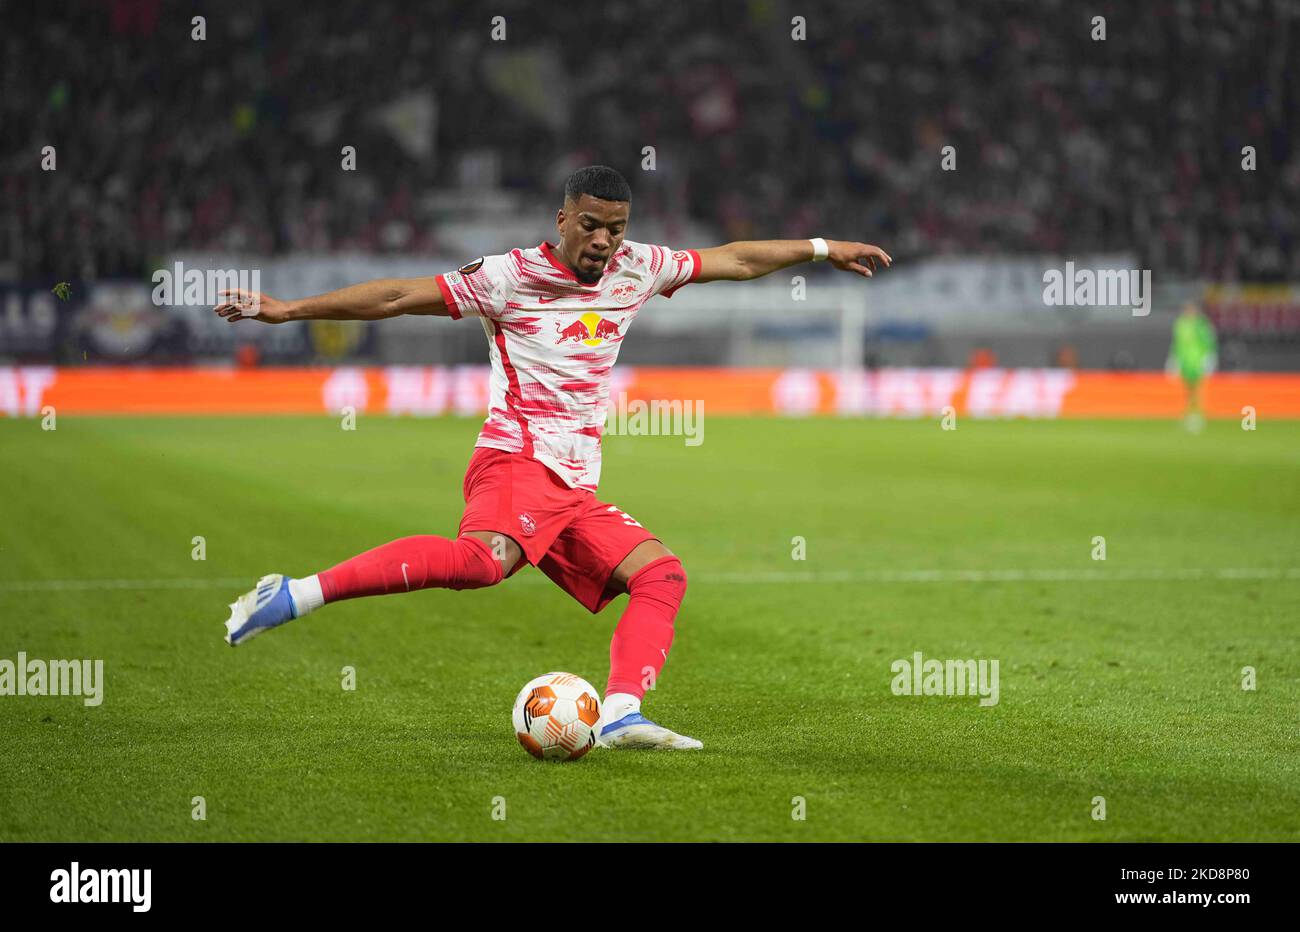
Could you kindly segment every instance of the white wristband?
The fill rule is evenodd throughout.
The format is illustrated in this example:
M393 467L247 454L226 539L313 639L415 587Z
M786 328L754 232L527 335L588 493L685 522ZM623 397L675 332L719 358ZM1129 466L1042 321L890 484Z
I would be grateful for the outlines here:
M829 250L828 245L825 239L818 237L810 240L813 246L814 252L813 261L821 261L827 259L829 254Z

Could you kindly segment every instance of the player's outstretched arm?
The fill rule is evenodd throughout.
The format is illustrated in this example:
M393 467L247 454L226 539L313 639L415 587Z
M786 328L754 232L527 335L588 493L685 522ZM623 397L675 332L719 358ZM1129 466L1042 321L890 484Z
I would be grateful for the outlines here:
M764 241L737 241L723 246L697 251L700 258L700 273L694 281L703 282L722 280L739 281L754 279L789 266L818 259L814 240L768 240ZM864 243L828 240L825 259L838 269L871 278L879 263L886 267L892 264L892 258L880 247Z
M408 279L379 279L294 301L283 301L262 293L240 290L222 292L223 301L213 311L232 323L249 318L273 324L296 320L379 320L407 314L450 316L434 277Z

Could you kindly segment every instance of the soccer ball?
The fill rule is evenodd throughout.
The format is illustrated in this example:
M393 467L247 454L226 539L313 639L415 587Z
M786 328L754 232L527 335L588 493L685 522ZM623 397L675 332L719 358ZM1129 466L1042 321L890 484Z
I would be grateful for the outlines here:
M586 680L571 674L556 672L540 676L528 682L519 693L514 705L512 717L515 732L521 745L538 760L574 761L585 755L595 744L595 727L600 715L600 702L598 693Z

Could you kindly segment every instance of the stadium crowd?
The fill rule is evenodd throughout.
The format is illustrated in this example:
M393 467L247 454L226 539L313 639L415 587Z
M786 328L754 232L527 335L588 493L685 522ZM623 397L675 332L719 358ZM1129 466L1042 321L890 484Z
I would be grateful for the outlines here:
M492 4L318 1L309 6L248 2L166 3L155 0L69 0L11 6L2 41L0 278L139 275L173 248L217 248L257 252L365 250L434 253L448 248L445 206L429 192L511 192L550 211L566 172L589 161L614 164L633 180L639 214L709 223L721 239L822 235L886 242L896 257L945 254L1133 252L1153 270L1227 281L1300 280L1300 137L1297 133L1300 6L1267 0L1042 2L987 7L954 0L918 0L905 4L623 0L557 5L498 0ZM340 170L343 146L356 149L356 171ZM57 171L41 171L44 146L55 147ZM646 146L654 146L655 172L640 172ZM1244 146L1254 146L1255 171L1242 169ZM792 38L794 16L804 16L805 40ZM493 38L493 16L504 16L505 39ZM191 38L201 14L206 38ZM955 171L941 165L947 145Z

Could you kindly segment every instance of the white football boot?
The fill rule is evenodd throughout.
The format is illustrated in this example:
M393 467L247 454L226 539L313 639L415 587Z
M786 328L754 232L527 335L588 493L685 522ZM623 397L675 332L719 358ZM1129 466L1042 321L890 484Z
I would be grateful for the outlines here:
M597 724L597 743L599 747L619 749L649 749L682 750L702 749L703 745L699 740L673 732L646 719L639 711L634 711L613 722L607 722L602 718Z
M227 631L225 639L231 646L237 646L266 630L281 624L296 617L294 603L289 591L290 578L279 574L271 574L261 578L255 588L242 595L229 606L231 614L225 625Z

